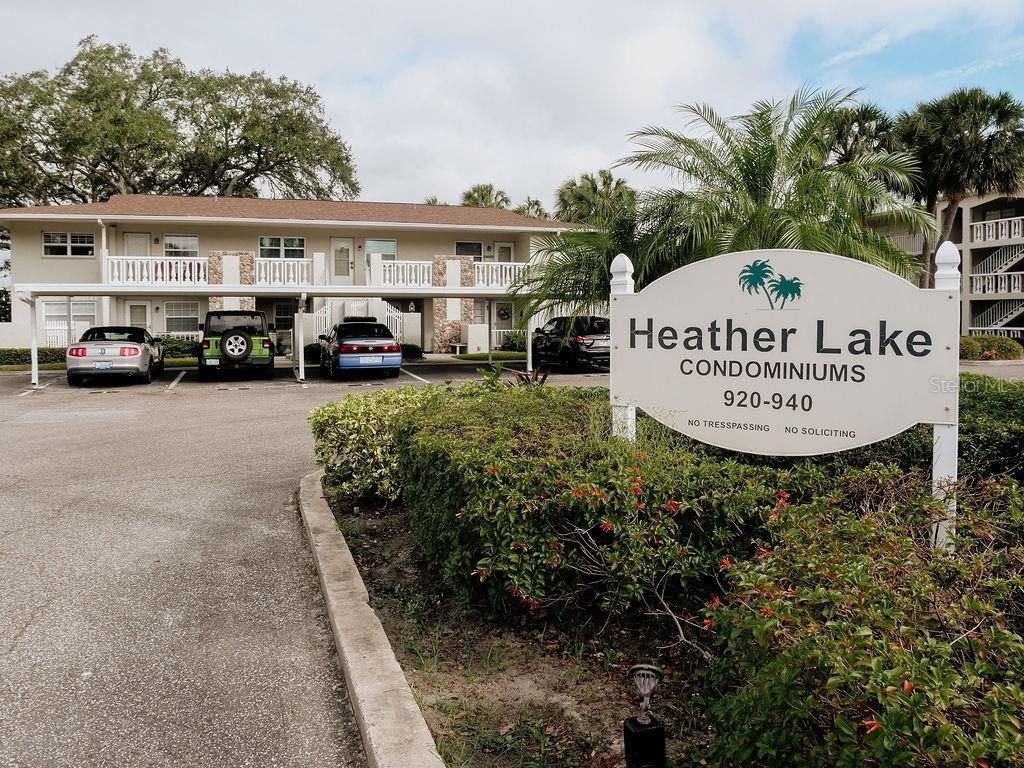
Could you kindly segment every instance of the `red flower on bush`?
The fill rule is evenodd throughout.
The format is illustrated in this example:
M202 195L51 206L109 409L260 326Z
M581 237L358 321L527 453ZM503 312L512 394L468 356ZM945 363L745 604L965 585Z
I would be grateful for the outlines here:
M499 472L499 468L496 466L490 466L487 470L489 474L493 475L497 475Z
M713 629L714 625L713 619L706 618L702 621L702 625L704 629L709 631Z
M757 556L759 560L764 560L771 556L772 551L764 546L759 547Z
M511 543L510 548L515 551L521 552L525 552L528 548L526 544L521 542L515 542L515 541Z
M634 508L637 510L643 510L646 508L646 504L642 502L638 502L634 504Z
M550 548L555 552L561 551L563 547L563 543L557 539L550 539L549 544Z
M599 526L602 531L606 533L613 532L615 527L613 522L607 519L603 519L605 520L600 521Z
M760 611L760 615L765 618L769 618L774 616L774 611L771 607L767 607L767 606Z
M779 515L778 511L774 511L770 513L769 517L770 521L774 522L778 521L779 517Z
M581 488L575 487L570 490L570 492L574 498L580 498L584 496L586 492Z
M487 568L476 568L472 571L472 575L477 576L481 582L485 581L489 576L491 574L491 570Z
M665 505L666 510L671 514L675 514L679 512L681 508L681 503L678 501L673 499L668 501Z
M719 565L720 569L725 570L729 569L731 566L731 561L727 556L719 561Z
M708 603L707 606L710 609L718 609L721 605L721 601L718 595L714 595Z
M883 726L874 719L866 719L861 722L867 727L867 733L872 733L878 730Z

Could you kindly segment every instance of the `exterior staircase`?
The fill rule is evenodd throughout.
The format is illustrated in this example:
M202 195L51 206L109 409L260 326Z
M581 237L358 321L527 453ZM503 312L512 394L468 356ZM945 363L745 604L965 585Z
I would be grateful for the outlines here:
M1001 327L1024 311L1024 300L1000 300L973 318L972 327L987 329Z
M1002 246L973 267L973 272L977 274L991 274L1004 272L1011 266L1024 257L1024 244Z

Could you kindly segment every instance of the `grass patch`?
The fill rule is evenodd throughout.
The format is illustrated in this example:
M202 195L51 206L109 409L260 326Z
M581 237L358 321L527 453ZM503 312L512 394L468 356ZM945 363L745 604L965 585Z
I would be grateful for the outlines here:
M0 365L0 371L31 371L31 365L10 364L5 365ZM40 363L38 367L41 370L65 370L65 363Z
M511 361L526 360L528 355L524 352L520 352L501 350L496 350L492 352L492 359L496 361ZM488 361L488 355L485 351L480 353L467 353L454 355L456 359L470 361Z

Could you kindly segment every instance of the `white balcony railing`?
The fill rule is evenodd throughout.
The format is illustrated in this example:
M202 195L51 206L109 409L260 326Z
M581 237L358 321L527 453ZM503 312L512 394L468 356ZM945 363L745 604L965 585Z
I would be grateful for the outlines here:
M1020 272L1008 273L972 274L970 278L970 292L974 294L993 294L1024 293L1024 273Z
M429 287L432 283L433 261L397 261L383 260L376 254L371 259L370 279L371 285L389 287L403 287L410 288Z
M889 239L907 253L911 254L920 255L922 251L924 243L924 236L921 234L910 234L906 235L890 235Z
M256 285L275 286L299 286L312 284L313 270L313 259L305 258L255 258L255 281Z
M112 284L131 285L168 284L195 285L204 285L208 283L208 259L204 257L107 257L107 282Z
M968 329L969 335L991 335L1008 337L1013 338L1024 338L1024 328L1014 327L977 327L973 326Z
M1024 238L1024 217L1015 217L981 222L972 224L971 229L972 241L976 243Z
M475 280L476 286L481 287L508 288L527 266L524 262L479 262L474 265L475 269Z

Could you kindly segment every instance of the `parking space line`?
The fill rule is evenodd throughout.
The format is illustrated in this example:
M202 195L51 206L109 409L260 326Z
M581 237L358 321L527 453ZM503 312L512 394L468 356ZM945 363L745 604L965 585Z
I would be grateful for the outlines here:
M174 381L170 383L167 387L167 391L173 390L181 380L186 374L186 371L181 371L174 380Z
M37 385L32 388L18 394L19 397L27 395L39 390L45 389L57 380L56 377L52 378L44 384Z
M430 382L426 379L416 374L412 373L404 368L400 368L401 372L404 373L421 382L429 384Z

